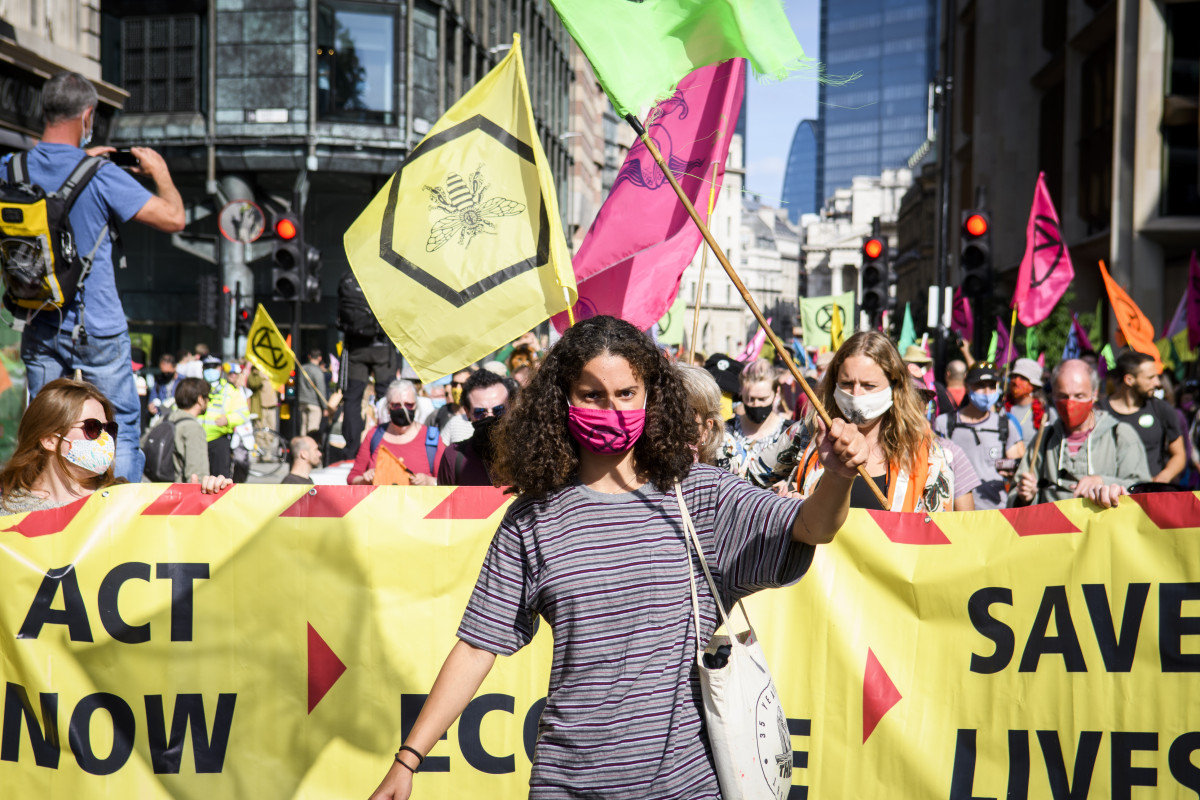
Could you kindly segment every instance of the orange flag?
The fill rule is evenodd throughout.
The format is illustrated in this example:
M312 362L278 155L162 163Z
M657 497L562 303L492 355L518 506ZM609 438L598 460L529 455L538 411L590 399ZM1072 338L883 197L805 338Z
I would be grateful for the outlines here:
M1163 366L1159 352L1155 343L1154 328L1147 318L1125 291L1116 283L1109 273L1102 259L1099 264L1106 290L1122 335L1129 346L1135 350L1153 356L1160 373Z

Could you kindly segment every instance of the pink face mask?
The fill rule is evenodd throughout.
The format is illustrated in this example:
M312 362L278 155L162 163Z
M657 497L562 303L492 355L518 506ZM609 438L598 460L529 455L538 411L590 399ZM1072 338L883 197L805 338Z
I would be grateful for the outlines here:
M624 452L632 448L644 430L645 422L645 409L624 410L600 409L568 406L568 428L570 432L579 443L591 451L600 454L614 454Z

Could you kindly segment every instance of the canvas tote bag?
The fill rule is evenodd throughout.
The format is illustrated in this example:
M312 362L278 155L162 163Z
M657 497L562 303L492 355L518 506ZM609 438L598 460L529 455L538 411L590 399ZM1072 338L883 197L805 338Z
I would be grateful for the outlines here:
M723 623L704 648L700 642L700 622L696 584L690 558L688 566L693 614L697 633L697 662L701 683L707 730L723 800L784 800L790 791L793 757L787 721L763 652L741 602L737 604L743 624L735 630L721 601L683 497L681 486L677 482L675 489L690 548L695 550ZM722 667L707 667L704 662L704 653L714 654L723 644L729 647L728 661Z

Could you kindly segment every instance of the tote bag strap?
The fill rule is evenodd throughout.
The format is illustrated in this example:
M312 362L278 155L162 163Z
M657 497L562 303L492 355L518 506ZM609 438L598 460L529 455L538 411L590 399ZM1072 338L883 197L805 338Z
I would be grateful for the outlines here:
M712 577L698 537L683 497L681 485L677 482L675 486L676 493L690 548L695 550L723 623L729 636L731 644L741 644L734 630L722 603L715 582ZM694 620L696 626L697 662L701 662L703 648L700 641L700 626L695 578L689 559L688 569ZM749 629L753 631L748 616L739 599L738 605Z

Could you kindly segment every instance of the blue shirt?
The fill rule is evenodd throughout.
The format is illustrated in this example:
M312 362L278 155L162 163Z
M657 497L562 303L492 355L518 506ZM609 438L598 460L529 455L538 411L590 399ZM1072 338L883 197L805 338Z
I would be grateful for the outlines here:
M78 197L69 215L78 250L83 256L89 253L110 217L124 223L137 214L153 195L135 179L119 167L105 161ZM116 288L111 238L106 234L96 253L91 271L84 282L85 328L90 335L114 336L127 330L126 318ZM57 191L85 154L83 150L67 144L42 143L29 151L27 162L28 173L33 183L43 188L48 194ZM78 295L64 311L61 328L71 330L77 322ZM59 311L46 309L35 316L35 322L53 327L59 325ZM8 156L0 162L4 171L0 174L7 181Z

